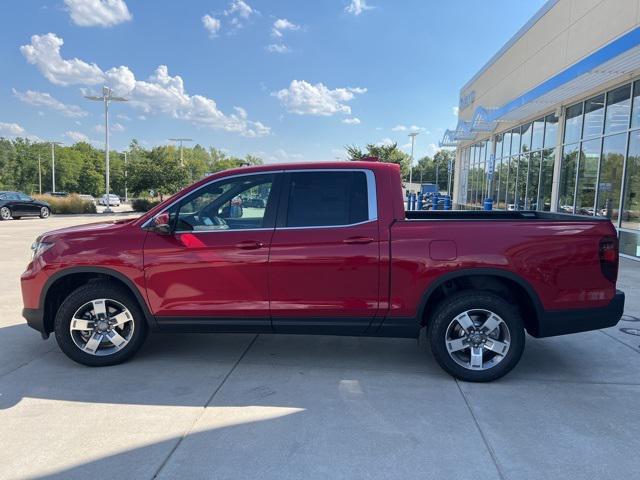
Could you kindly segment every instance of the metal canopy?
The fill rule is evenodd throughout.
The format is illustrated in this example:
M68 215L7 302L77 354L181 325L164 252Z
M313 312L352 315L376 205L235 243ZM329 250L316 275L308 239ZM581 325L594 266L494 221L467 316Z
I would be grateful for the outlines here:
M499 122L507 122L518 123L537 114L542 114L552 108L589 92L608 82L627 77L640 69L640 27L637 27L586 57L515 99L498 108L476 107L471 122L459 121L456 129L450 132L448 137L443 137L442 145L451 140L474 140L476 132L494 132Z

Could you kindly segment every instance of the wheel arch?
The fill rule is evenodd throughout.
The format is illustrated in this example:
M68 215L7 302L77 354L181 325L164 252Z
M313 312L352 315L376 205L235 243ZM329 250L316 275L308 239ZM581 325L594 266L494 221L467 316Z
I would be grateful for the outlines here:
M56 314L60 306L68 294L80 286L95 280L109 280L122 287L132 294L138 303L145 317L145 321L152 330L156 327L156 321L149 308L142 294L132 281L123 274L110 268L98 267L71 267L55 273L48 279L43 288L40 297L40 307L44 313L44 328L47 333L52 332Z
M539 330L539 322L543 312L542 304L534 288L524 279L513 272L500 269L486 268L471 268L448 273L437 278L427 289L423 295L417 314L421 326L427 326L434 308L440 301L451 293L465 289L470 289L490 291L496 293L509 301L514 301L521 310L526 330L535 337ZM507 296L505 292L512 294Z

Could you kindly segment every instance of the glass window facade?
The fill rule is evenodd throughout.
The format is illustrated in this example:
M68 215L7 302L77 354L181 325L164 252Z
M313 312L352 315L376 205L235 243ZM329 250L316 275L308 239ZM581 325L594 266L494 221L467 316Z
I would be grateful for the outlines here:
M550 210L554 159L558 127L558 118L554 115L548 115L494 136L492 141L479 142L463 149L462 158L471 157L468 171L468 180L461 196L461 208L474 209L481 209L485 198L492 198L495 209L510 210ZM491 154L495 155L491 172Z
M567 108L565 116L565 130L559 189L558 210L571 213L609 217L619 231L621 253L632 256L640 256L640 80L622 86ZM579 135L579 125L584 125Z

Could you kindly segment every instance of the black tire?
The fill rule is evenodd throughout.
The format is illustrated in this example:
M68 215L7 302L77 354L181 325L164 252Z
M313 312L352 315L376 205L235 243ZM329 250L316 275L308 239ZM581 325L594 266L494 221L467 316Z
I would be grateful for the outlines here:
M106 366L120 364L133 357L143 344L147 335L148 327L142 311L136 299L125 288L108 281L96 281L80 287L69 294L60 307L55 318L55 337L60 348L69 358L81 364L89 366ZM97 299L110 299L120 303L128 309L133 319L133 332L128 344L112 354L104 356L98 356L86 352L76 345L70 331L70 325L74 315L78 309L87 303Z
M8 220L11 218L13 218L12 215L11 209L8 207L3 207L1 208L0 209L0 221ZM6 212L8 212L8 216L7 217Z
M47 207L43 207L43 208L39 214L39 217L43 219L45 218L49 218L51 214L51 212L49 208ZM47 213L45 216L42 211L44 209L46 209Z
M444 299L436 308L428 326L428 335L431 350L436 360L445 371L457 379L470 382L487 382L495 380L505 375L513 369L519 361L523 353L525 342L525 332L519 309L494 293L482 291L462 291ZM454 360L447 349L447 331L455 318L467 311L475 309L490 311L499 316L507 327L510 338L508 351L497 364L484 370L475 370L461 365ZM493 352L485 352L484 347L480 347L483 352L495 356Z

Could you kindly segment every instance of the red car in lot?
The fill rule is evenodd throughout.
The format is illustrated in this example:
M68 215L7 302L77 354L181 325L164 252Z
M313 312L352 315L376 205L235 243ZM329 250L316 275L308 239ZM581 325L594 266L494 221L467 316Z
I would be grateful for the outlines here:
M525 331L537 338L615 326L622 314L625 294L616 290L618 245L615 229L607 219L527 211L484 212L468 211L405 212L398 166L374 162L328 162L250 167L227 171L208 177L179 193L140 218L91 224L54 231L40 236L33 245L33 259L21 277L25 319L46 338L53 331L62 350L75 361L92 366L112 365L130 358L141 346L148 332L252 332L414 337L426 326L430 346L438 363L453 376L470 381L490 381L507 373L518 363L524 349ZM236 208L239 197L264 199L262 207Z

